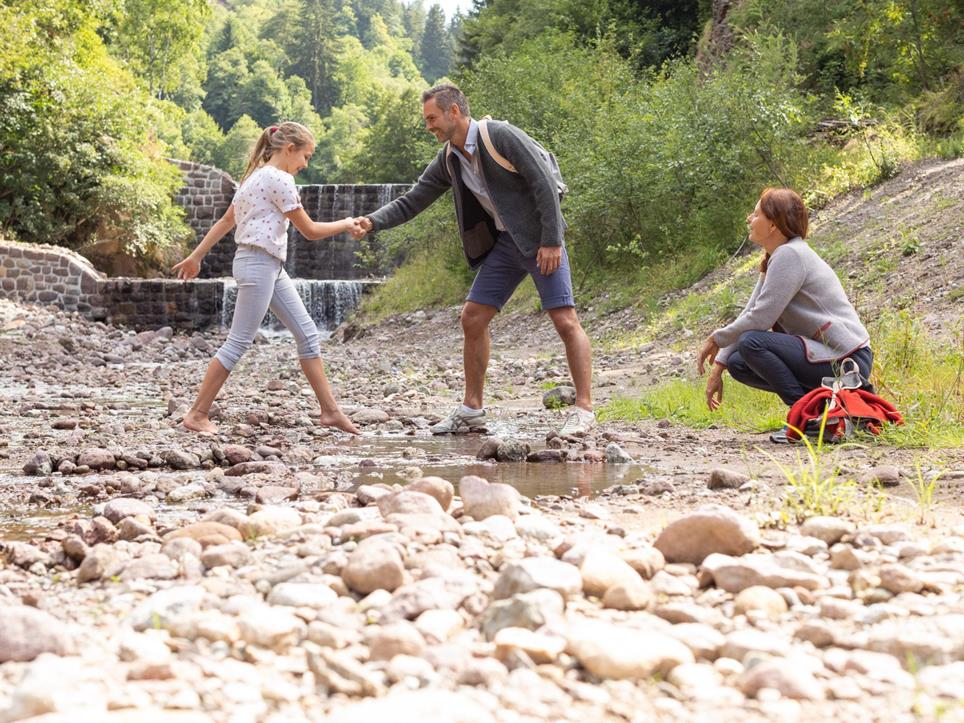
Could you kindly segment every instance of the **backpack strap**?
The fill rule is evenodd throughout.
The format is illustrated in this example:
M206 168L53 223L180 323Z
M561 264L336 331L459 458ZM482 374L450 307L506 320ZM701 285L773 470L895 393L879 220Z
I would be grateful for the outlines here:
M492 119L488 116L485 117L477 122L483 144L491 157L501 167L509 172L518 174L518 172L512 163L510 162L495 149L488 132L487 122Z

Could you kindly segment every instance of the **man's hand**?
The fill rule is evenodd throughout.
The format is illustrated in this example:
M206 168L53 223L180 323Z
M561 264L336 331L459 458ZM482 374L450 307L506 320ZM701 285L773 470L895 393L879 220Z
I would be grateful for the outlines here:
M369 218L365 217L357 217L354 219L355 227L351 232L352 238L358 239L364 236L373 229L373 224Z
M538 268L543 275L548 276L555 272L560 266L562 255L562 246L555 247L539 247L536 259Z
M698 357L698 373L702 376L704 372L704 363L708 361L711 365L715 360L716 356L719 351L719 347L711 334L704 342L700 350Z
M172 270L176 271L179 279L184 280L189 280L198 276L200 269L200 261L193 256L192 254L173 266Z

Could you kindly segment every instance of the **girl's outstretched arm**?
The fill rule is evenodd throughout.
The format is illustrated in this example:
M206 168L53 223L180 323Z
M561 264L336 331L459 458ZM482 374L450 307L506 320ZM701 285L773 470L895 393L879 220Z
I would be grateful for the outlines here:
M349 217L338 221L328 222L313 222L303 208L298 208L285 214L286 218L290 220L304 238L311 240L318 240L342 233L351 233L360 230L355 220Z
M201 262L210 249L224 237L236 225L234 204L232 203L222 217L214 224L191 254L177 264L173 265L172 270L176 271L179 279L186 280L193 279L199 274Z

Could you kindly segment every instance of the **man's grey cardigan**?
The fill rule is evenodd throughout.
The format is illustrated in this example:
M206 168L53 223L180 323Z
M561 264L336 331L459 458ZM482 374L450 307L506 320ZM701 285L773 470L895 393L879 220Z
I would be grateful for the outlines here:
M492 201L504 226L522 253L528 257L533 257L541 246L556 247L563 245L563 234L566 226L561 213L557 185L535 143L525 132L504 121L488 121L487 126L492 143L497 151L515 167L518 173L513 173L501 167L490 155L481 139L477 146L482 174ZM499 236L494 222L462 180L460 162L453 158L447 143L424 171L412 189L402 196L368 215L375 231L390 228L409 221L441 196L448 188L452 187L459 230L466 259L474 269L480 264Z
M838 360L869 343L869 335L849 300L836 274L802 238L795 237L775 249L768 262L766 273L761 273L745 308L735 321L713 333L713 337L720 348L715 361L725 365L728 357L735 349L741 334L747 331L767 331L774 327L781 332L801 338L808 362L817 363Z

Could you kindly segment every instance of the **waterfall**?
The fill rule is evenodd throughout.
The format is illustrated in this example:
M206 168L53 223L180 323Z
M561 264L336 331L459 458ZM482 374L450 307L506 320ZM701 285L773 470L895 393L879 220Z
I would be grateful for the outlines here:
M236 296L236 281L232 278L223 278L221 313L221 326L225 328L229 328L233 318L233 314Z
M293 283L309 314L324 337L328 336L359 305L363 287L363 283L355 281L294 279ZM229 327L231 322L237 294L237 285L233 281L224 285L222 316L222 326ZM261 324L261 330L270 333L288 333L280 321L269 310Z

